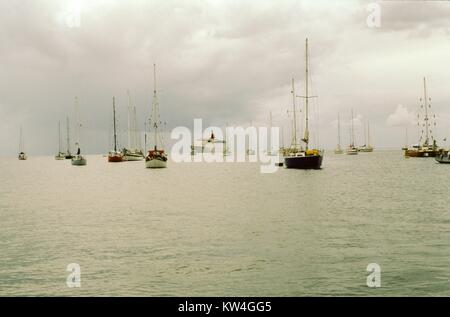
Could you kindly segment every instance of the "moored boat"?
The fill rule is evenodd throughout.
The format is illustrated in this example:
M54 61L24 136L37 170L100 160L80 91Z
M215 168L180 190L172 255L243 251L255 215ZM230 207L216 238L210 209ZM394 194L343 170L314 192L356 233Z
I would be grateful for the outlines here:
M450 164L450 151L446 150L442 150L435 156L435 160L440 163L443 164Z
M284 157L284 165L290 169L320 169L322 164L324 154L323 150L309 148L309 99L316 97L314 96L309 96L309 72L308 39L306 39L305 48L305 58L306 62L305 73L306 73L305 80L305 95L299 97L305 99L305 127L304 136L302 140L305 145L304 151L297 143L297 128L296 107L296 103L295 101L298 96L295 93L294 79L292 79L293 110L293 138L291 148L286 152L287 156Z
M338 113L338 143L337 147L334 151L335 154L343 154L344 151L343 150L341 147L341 143L340 130L340 117Z
M418 120L419 118L418 126L421 131L419 134L419 141L417 146L413 146L413 148L408 148L404 150L404 155L407 157L436 157L441 151L433 135L433 130L436 125L435 119L435 115L430 114L431 108L431 103L430 105L431 98L428 97L427 91L426 78L423 78L423 98L419 99L422 103L420 108L423 109L423 124L420 123L420 111L418 114Z
M24 150L24 139L23 135L22 126L20 128L20 133L19 150L18 159L22 161L27 159L28 158Z
M113 116L114 136L114 150L111 150L108 155L108 162L113 163L123 162L123 153L119 151L118 150L117 141L116 122L116 114L115 101L115 97L113 97Z
M78 97L75 97L75 109L77 121L76 130L76 141L75 145L77 146L77 154L71 158L71 164L74 166L83 166L87 165L87 159L81 154L80 137L80 128L81 126L79 117L78 102Z
M349 155L358 155L358 150L355 146L354 128L353 109L351 111L351 122L350 139L350 143L346 151L346 154Z
M162 143L162 139L159 133L159 127L161 123L159 116L159 105L157 96L156 83L156 66L154 63L154 90L152 102L152 115L150 119L150 125L153 129L154 139L154 148L148 152L148 154L145 158L145 164L146 168L163 168L167 167L167 162L168 158L166 153L163 148L158 147L159 143L163 144Z

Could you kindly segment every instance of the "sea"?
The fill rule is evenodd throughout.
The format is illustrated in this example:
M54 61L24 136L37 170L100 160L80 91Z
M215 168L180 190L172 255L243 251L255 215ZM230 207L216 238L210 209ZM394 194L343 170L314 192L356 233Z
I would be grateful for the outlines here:
M336 155L331 151L326 151L322 170L289 170L281 167L276 173L262 174L259 163L169 163L167 169L146 169L143 162L108 163L104 156L87 156L88 165L84 167L71 166L70 161L57 161L52 157L31 157L26 161L19 161L15 158L1 158L0 170L0 296L348 296L450 296L450 165L438 164L431 158L404 158L401 151L379 151L354 156ZM370 263L379 267L379 288L368 284ZM78 267L75 279L71 270L74 264Z

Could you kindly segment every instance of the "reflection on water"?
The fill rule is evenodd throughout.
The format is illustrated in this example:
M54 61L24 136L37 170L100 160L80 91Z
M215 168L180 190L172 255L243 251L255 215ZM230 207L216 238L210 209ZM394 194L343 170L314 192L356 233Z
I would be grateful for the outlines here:
M260 164L245 163L223 164L191 163L169 164L169 168L161 170L145 169L142 161L108 165L102 156L90 156L86 167L72 167L68 161L56 161L49 157L32 157L27 161L4 159L0 169L0 253L0 295L120 295L143 296L254 295L269 296L336 295L450 295L450 232L449 166L436 164L432 159L404 159L399 151L385 152L380 151L351 157L326 154L322 171L281 170L274 174L260 174ZM379 263L382 270L382 288L370 290L366 285L368 263ZM69 263L78 263L81 267L81 288L72 289L66 286L66 268Z

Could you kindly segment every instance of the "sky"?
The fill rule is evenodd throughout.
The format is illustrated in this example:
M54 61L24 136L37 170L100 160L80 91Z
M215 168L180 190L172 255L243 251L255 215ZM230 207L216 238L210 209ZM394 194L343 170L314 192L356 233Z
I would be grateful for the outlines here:
M126 144L127 110L127 89L131 94L142 130L150 112L153 89L153 63L157 64L157 85L162 120L166 121L166 132L181 125L192 128L194 118L202 118L205 126L269 126L269 112L273 114L273 125L283 127L284 141L290 140L292 113L291 78L295 78L297 94L303 94L305 86L305 38L309 40L311 94L316 96L311 105L311 136L314 144L330 150L337 144L337 115L341 117L341 142L344 147L349 143L350 112L353 108L357 144L364 144L364 126L369 120L371 143L378 148L398 148L404 145L406 127L410 143L417 143L416 115L423 92L423 77L426 77L432 108L437 117L436 137L439 141L450 135L450 2L446 1L296 0L129 0L0 0L0 156L16 155L18 151L20 125L24 128L25 150L31 155L54 155L58 149L58 120L65 130L66 115L75 121L74 97L79 99L78 111L81 124L80 140L85 153L106 153L110 147L112 120L112 96L117 99L120 141ZM374 14L373 4L380 5L379 26L375 27L366 20ZM297 99L297 106L304 110L303 100ZM166 136L168 147L172 141Z

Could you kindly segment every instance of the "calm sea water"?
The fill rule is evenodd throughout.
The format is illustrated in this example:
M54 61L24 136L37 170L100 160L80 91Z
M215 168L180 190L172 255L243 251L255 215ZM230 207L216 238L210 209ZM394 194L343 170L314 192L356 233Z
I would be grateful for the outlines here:
M87 167L72 167L68 161L56 161L50 157L32 157L23 162L13 159L1 159L0 172L0 295L24 295L77 296L81 295L182 296L227 296L384 295L450 295L450 166L436 164L433 159L404 159L400 151L380 151L356 156L337 156L328 152L321 171L280 170L274 174L260 174L257 163L216 164L198 163L171 164L164 170L147 170L142 161L108 165L102 156L88 156ZM369 263L379 263L382 271L382 288L372 290L366 286L366 268ZM69 263L78 263L81 267L81 288L71 289L66 286L66 268Z

